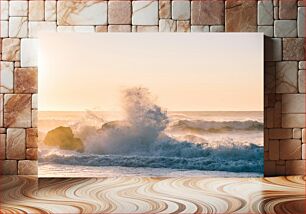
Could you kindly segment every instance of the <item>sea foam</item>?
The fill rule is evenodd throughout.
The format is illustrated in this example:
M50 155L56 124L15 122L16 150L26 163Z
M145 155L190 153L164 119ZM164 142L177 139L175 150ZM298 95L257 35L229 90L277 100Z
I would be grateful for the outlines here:
M179 120L171 123L166 111L156 104L156 102L147 89L139 87L135 87L123 91L122 96L122 105L124 120L116 121L105 121L101 118L90 115L87 120L94 120L97 122L88 124L81 122L72 126L76 135L82 139L85 145L85 153L65 152L50 151L48 152L41 151L41 161L54 163L78 165L99 166L117 166L140 167L209 170L213 170L239 172L262 172L263 168L263 147L251 143L241 142L236 142L227 138L219 140L217 146L212 144L203 138L190 134L186 135L183 139L173 137L167 134L167 130L179 130L185 132L196 128L203 131L222 130L249 130L260 131L262 127L262 123L255 121L227 121Z

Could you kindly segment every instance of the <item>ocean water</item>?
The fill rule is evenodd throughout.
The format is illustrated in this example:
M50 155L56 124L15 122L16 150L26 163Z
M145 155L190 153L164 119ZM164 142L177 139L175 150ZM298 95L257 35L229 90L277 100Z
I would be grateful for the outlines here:
M141 106L127 105L124 112L96 112L92 111L80 112L39 112L39 177L63 177L67 176L82 177L111 176L194 176L241 177L252 177L261 176L263 171L263 112L258 111L240 112L213 112L197 111L167 112L155 105L148 103ZM59 126L70 127L75 135L83 141L86 150L82 153L75 151L65 150L54 147L46 146L43 142L47 132Z

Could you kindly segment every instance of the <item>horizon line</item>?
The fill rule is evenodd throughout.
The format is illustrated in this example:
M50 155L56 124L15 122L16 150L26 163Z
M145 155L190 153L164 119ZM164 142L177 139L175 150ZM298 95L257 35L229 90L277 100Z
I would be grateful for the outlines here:
M166 110L164 111L171 112L262 112L265 110ZM120 112L122 111L100 110L38 110L38 112L85 112L89 111L96 112Z

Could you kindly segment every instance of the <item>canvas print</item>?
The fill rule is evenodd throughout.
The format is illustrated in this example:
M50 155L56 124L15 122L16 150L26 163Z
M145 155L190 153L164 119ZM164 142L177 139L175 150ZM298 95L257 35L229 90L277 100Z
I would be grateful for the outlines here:
M42 33L39 38L39 95L38 99L39 109L39 176L76 176L80 177L111 176L207 176L241 177L262 176L263 169L263 35L255 33L204 33L192 34L116 33L110 34L72 33Z

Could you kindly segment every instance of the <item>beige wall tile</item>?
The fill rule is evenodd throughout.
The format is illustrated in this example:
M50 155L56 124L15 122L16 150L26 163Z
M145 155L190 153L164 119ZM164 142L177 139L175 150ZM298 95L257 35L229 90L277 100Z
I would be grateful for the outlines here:
M158 1L133 1L132 4L132 24L135 25L158 25Z
M275 176L276 172L276 161L268 161L268 160L264 162L264 175L267 176Z
M269 138L272 139L291 139L293 134L292 129L276 128L274 129L269 129Z
M228 32L256 32L257 30L257 1L253 0L243 1L245 0L227 0L226 3L225 15L226 29L224 29ZM218 1L221 2L223 1Z
M2 1L2 0L0 2L0 20L8 20L9 16L9 2L5 0Z
M296 19L297 17L297 0L279 0L279 18L282 19Z
M67 25L65 26L72 25L103 25L107 24L107 2L105 1L97 1L93 0L81 1L71 1L61 0L57 2L57 21L58 25ZM73 10L70 9L73 8Z
M29 160L37 160L38 158L38 153L37 148L30 148L26 149L26 159Z
M305 47L304 46L304 38L284 38L283 41L283 47L282 45L283 51L283 60L289 60L296 61L300 61L305 59L304 56L305 56L304 51Z
M305 37L305 12L306 8L304 7L299 7L298 10L297 26L298 30L298 37Z
M37 93L37 81L38 75L37 68L17 68L16 70L15 68L14 79L14 89L15 93Z
M301 159L302 155L301 157L302 152L301 149L301 144L302 146L301 140L293 139L289 140L280 140L279 144L280 152L280 159L283 160L297 160ZM270 148L270 143L269 146Z
M5 157L6 155L6 134L0 134L0 159L3 160L7 158Z
M272 0L260 0L262 1L258 1L258 7L257 12L258 10L257 21L258 25L273 25L273 4Z
M177 21L177 32L190 32L190 22L188 21Z
M269 160L279 160L280 153L279 146L279 140L270 140L269 143Z
M297 85L298 67L297 62L291 61L289 62L277 62L276 65L276 93L296 93L297 91Z
M3 127L3 120L4 114L3 101L4 103L3 98L3 94L0 94L0 127L2 127ZM0 131L1 135L3 133ZM1 130L3 129L1 128L0 129Z
M30 128L26 129L26 147L29 148L37 148L38 146L38 132L37 128Z
M209 1L192 1L191 4L191 24L194 25L220 25L224 24L224 19L225 15L224 10L225 6L223 1L215 0L211 0Z
M20 60L20 39L14 38L7 38L2 40L2 59L8 61L16 61Z
M109 1L108 6L108 24L122 24L120 25L127 24L131 24L131 1Z
M300 128L294 128L293 131L293 138L296 139L301 139L302 137L302 129Z
M19 161L18 162L18 175L37 175L38 173L38 164L36 160L21 160Z
M159 27L157 26L137 26L137 32L157 32L159 31Z
M29 3L29 20L32 21L43 21L45 18L45 13L44 15L45 7L45 3L44 1L36 0L30 0Z
M190 1L185 1L176 0L172 1L172 19L177 20L189 20L190 18Z
M296 20L275 20L274 23L274 36L277 37L296 37L297 35L297 24Z
M306 114L283 114L282 119L282 127L285 128L304 128L305 126L305 120Z
M12 62L7 62L1 61L0 66L1 73L0 74L0 93L11 93L13 92L13 88L14 68L14 63Z
M305 93L305 83L306 85L305 80L305 70L299 70L298 73L298 92L301 93Z
M159 32L176 32L177 28L177 21L170 19L160 19L159 22Z
M167 19L171 18L171 1L169 0L161 0L163 1L159 1L159 18L162 19Z
M30 39L26 38L28 39L21 39L21 67L36 67L38 63L37 62L38 43L38 40L34 39Z
M0 21L0 36L1 38L5 38L9 36L9 32L8 28L9 30L8 23L10 22L6 21Z
M7 159L17 159L15 160L25 159L25 140L26 136L25 133L25 129L15 128L10 128L8 129L7 130L6 152L6 155Z
M17 161L15 160L0 160L0 166L1 170L0 171L0 175L17 175Z
M29 37L38 37L39 33L42 32L56 32L57 30L56 22L50 22L34 21L30 21L29 24Z
M24 38L28 36L28 21L27 17L10 17L9 20L9 37L11 37Z
M75 32L86 33L95 32L95 30L94 26L58 26L57 28L57 32Z
M5 94L4 97L4 123L5 127L25 127L23 128L31 127L31 95L29 94Z
M191 28L191 32L209 32L209 26L205 25L207 26L201 25L192 25Z
M301 175L305 174L305 165L306 161L304 160L289 160L291 161L286 161L286 175Z
M131 25L109 25L108 28L108 32L131 32Z
M9 16L28 16L28 1L9 1Z
M282 97L282 113L306 113L305 110L305 94L284 94Z
M107 32L108 30L108 26L106 25L104 26L96 26L95 31L98 32Z
M48 21L56 21L56 7L57 1L53 1L47 0L49 1L45 1L45 20Z

